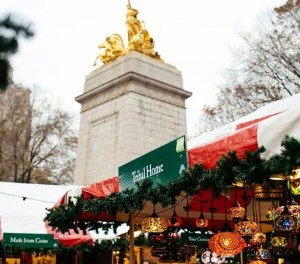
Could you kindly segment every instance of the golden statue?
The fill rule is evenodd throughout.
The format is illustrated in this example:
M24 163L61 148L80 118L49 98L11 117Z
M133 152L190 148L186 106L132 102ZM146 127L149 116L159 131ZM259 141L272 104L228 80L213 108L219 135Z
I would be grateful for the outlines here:
M113 61L117 58L125 54L126 54L126 49L124 46L123 41L120 35L118 34L112 34L106 38L106 41L98 45L98 48L103 51L97 56L95 60L94 65L96 65L98 59L99 59L105 64L109 62Z
M128 32L128 50L135 50L140 52L157 59L161 59L157 52L154 51L154 41L145 27L144 22L140 22L137 17L137 16L139 12L135 9L132 8L129 0L128 0L126 22L126 24Z
M159 55L154 49L154 41L145 27L144 23L140 21L137 17L139 12L131 7L130 1L128 0L126 20L126 24L128 32L128 48L126 49L123 43L122 37L118 34L113 34L107 37L105 42L98 45L98 47L102 52L97 56L95 60L94 65L96 65L98 60L102 61L105 65L106 64L113 61L119 57L125 55L128 51L133 50L138 51L144 54L156 59L160 59Z

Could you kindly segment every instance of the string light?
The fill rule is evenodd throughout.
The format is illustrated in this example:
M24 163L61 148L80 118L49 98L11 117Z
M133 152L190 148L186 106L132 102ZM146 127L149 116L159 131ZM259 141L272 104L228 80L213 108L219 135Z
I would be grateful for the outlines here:
M55 204L55 202L52 202L38 199L26 197L27 196L23 196L12 194L1 192L0 193L1 194L6 195L14 197L20 198L24 201L29 200L40 202L52 204Z

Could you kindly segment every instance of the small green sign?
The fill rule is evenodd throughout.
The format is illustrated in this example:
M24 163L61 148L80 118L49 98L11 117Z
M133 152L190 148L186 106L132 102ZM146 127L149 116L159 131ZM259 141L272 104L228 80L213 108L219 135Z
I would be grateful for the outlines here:
M121 190L129 189L133 188L137 188L136 183L142 182L143 180L148 179L153 183L153 187L157 186L157 184L165 184L173 180L180 178L182 171L187 169L187 156L186 143L185 136L182 136L142 156L119 167L119 182Z
M180 239L180 244L184 244L188 243L189 244L203 247L207 247L208 246L208 242L209 240L212 236L212 234L207 234L189 233L182 233Z
M54 248L58 247L58 241L54 239L53 235L47 234L37 234L17 233L3 233L3 244L6 246L13 246L23 248Z

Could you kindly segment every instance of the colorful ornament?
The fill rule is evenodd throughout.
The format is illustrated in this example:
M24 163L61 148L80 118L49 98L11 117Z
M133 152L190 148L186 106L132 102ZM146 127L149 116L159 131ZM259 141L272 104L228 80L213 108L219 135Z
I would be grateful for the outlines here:
M237 201L236 204L235 202L231 208L229 208L228 212L233 221L238 221L242 219L245 213L245 208L241 207L239 203Z
M214 252L209 251L205 251L201 256L201 261L205 264L209 264L213 263L220 264L225 262L226 260L226 258L224 256L220 255L218 255Z
M282 236L274 236L273 238L272 236L271 243L273 247L279 247L281 247L279 248L286 247L288 245L288 241L286 237Z
M242 236L251 236L259 232L259 228L257 224L249 219L250 218L244 217L244 219L239 222L235 224L235 231L239 233Z
M263 233L259 232L255 234L254 234L250 240L249 243L252 245L260 245L265 243L266 241L266 235Z
M289 232L290 231L296 230L298 226L299 212L299 206L297 205L293 205L287 206L288 205L284 206L282 211L281 212L282 207L280 207L280 211L276 209L274 217L274 227L276 230Z
M231 256L235 255L241 252L246 245L246 243L243 239L238 233L228 232L221 232L216 234L211 237L208 243L210 249L218 255Z
M206 217L202 214L199 216L200 217L196 219L195 222L196 227L201 228L209 227L208 226L209 222L207 218L204 218Z

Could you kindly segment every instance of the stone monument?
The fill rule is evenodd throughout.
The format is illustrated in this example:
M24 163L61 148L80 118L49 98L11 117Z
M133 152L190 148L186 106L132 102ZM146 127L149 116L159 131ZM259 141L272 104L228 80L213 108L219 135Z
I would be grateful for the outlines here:
M132 9L129 2L127 17L128 39L128 48L124 46L121 36L116 34L107 37L105 42L97 46L103 51L95 60L96 65L99 60L104 64L87 75L85 82L84 93L75 99L81 104L81 115L75 176L75 184L86 185L118 175L118 167L136 158L181 136L186 134L186 121L185 100L192 95L183 89L182 74L174 66L164 63L158 53L154 51L154 42L142 23L137 18L138 10Z

